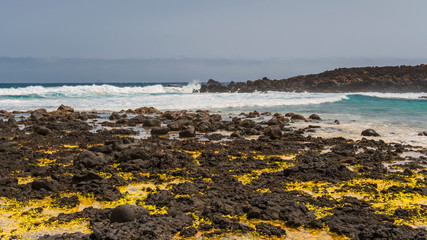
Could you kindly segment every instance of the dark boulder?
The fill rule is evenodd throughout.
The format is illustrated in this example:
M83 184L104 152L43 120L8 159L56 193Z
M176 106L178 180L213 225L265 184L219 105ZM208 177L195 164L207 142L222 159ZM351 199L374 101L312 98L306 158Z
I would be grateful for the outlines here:
M162 114L160 113L162 112L157 109L153 107L142 107L135 109L133 112L137 114Z
M367 129L363 131L362 131L361 135L364 136L374 136L376 137L381 135L379 134L374 130L372 129Z
M250 118L255 118L260 117L260 113L257 111L252 111L254 112L250 112L247 117Z
M170 130L169 127L155 127L151 129L151 134L154 135L163 135L167 134Z
M29 119L33 121L37 121L36 122L40 121L44 119L44 115L43 115L42 111L35 111L33 112L32 112Z
M77 166L83 168L100 168L109 162L108 161L103 153L97 153L87 150L78 155L77 157L73 164L75 166Z
M269 127L264 131L264 135L270 137L272 139L280 139L282 136L282 132L280 127L275 125Z
M62 114L69 115L73 113L74 111L74 109L72 107L66 106L62 104L57 108L57 112Z
M72 196L70 197L64 197L57 200L51 203L55 206L63 207L72 208L80 205L80 202L78 197L76 196Z
M170 122L172 123L167 124L167 127L172 131L177 131L181 129L181 126L177 124L179 123L174 122Z
M116 120L121 119L121 117L118 113L115 112L113 113L109 116L110 121L111 120Z
M8 122L11 127L18 128L18 124L15 118L12 117L8 119Z
M43 189L47 191L56 192L59 190L60 186L59 182L55 180L51 179L35 179L31 184L31 188L35 190L41 190Z
M161 125L161 121L157 119L151 118L147 119L145 119L143 123L143 126L146 127L160 127Z
M241 135L240 131L236 131L234 132L229 136L233 138L237 138L241 137Z
M287 203L287 205L282 208L280 212L280 219L286 221L287 226L298 227L307 224L313 220L317 218L316 217L313 213L309 211L305 205L297 203Z
M289 119L282 116L274 116L266 123L269 125L284 125L288 124L289 120Z
M179 132L179 137L194 137L196 136L195 127L191 125L189 126L187 126L183 131Z
M46 136L47 135L51 133L51 130L44 126L37 126L34 128L34 132L40 135Z
M210 140L217 141L218 141L225 137L226 136L222 136L224 135L217 133L212 134L206 135L206 138Z
M321 120L320 116L316 114L313 114L309 116L309 119L316 120Z
M93 172L82 172L84 173L74 175L72 178L72 183L75 184L83 182L86 182L96 180L101 180L104 178L99 175Z
M198 232L196 228L194 227L191 227L183 229L180 233L180 235L186 238L194 236Z
M206 85L204 83L201 87L200 92L229 92L229 90L227 86L219 82L212 79L209 79Z
M422 136L427 136L427 131L422 131L424 132L421 132L417 135Z
M286 234L286 230L283 229L277 226L272 225L267 223L262 222L256 225L256 231L263 235L271 236L275 236L279 237L287 235Z
M298 114L294 114L291 116L291 120L295 120L293 121L297 120L301 120L305 121L307 119L302 115Z
M140 206L128 205L120 205L113 209L111 213L110 222L117 222L121 223L126 222L130 222L134 220L139 218L144 215L149 215L149 211L145 208Z

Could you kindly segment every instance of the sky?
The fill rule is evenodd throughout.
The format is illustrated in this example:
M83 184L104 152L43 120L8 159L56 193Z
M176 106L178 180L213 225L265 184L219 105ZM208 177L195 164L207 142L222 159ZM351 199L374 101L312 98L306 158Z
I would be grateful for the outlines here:
M395 63L405 64L427 59L427 13L427 0L362 0L354 1L332 0L262 0L158 0L154 1L134 0L121 1L105 0L38 0L1 0L0 5L0 57L9 58L29 58L49 60L56 63L61 62L65 59L88 59L106 60L127 59L188 60L232 60L240 63L250 61L276 61L278 75L288 76L291 70L285 67L280 71L280 62L292 60L309 62L317 59L320 63L325 62L323 69L330 68L337 59L354 59L359 65L360 59L370 59L366 64L372 63L382 65L389 63L388 59L402 59ZM1 70L7 68L2 60L0 64L0 82L31 80L31 76L10 78L11 70L5 75ZM319 70L307 65L306 72ZM155 74L143 78L155 78ZM68 62L69 71L74 70ZM191 70L185 77L191 77ZM18 70L23 66L14 65ZM264 68L263 73L272 69ZM247 71L252 67L248 64ZM344 64L337 64L338 68Z

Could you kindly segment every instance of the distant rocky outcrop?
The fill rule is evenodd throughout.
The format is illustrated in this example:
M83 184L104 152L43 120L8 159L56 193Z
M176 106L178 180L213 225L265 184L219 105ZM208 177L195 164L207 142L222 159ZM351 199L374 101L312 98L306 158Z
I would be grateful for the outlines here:
M200 92L237 92L272 91L300 92L304 91L313 92L354 92L358 91L371 92L427 92L427 66L424 64L418 66L372 67L350 68L342 68L317 74L304 75L278 80L272 80L265 77L261 79L253 81L249 80L246 82L232 82L226 85L212 79L201 86Z

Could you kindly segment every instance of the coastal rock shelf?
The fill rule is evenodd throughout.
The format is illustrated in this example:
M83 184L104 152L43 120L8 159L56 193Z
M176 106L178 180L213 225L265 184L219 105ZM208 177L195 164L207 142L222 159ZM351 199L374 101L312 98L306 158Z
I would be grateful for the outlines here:
M300 92L304 91L311 92L427 92L427 66L424 64L416 66L378 67L348 68L342 68L317 74L304 75L280 80L272 80L265 77L255 81L239 82L235 82L225 85L211 79L205 84L201 85L200 92L242 92L244 93L258 91L269 91Z
M324 120L315 113L307 117L299 114L243 113L224 120L221 115L204 111L191 112L185 111L161 112L153 108L141 108L114 113L76 112L71 107L62 106L50 113L42 109L26 112L3 112L0 127L0 239L219 239L223 238L244 239L301 239L313 237L320 239L427 239L427 151L422 147L384 142L378 136L356 140L341 138L322 138L306 134L315 132ZM308 127L296 128L293 123L307 123Z

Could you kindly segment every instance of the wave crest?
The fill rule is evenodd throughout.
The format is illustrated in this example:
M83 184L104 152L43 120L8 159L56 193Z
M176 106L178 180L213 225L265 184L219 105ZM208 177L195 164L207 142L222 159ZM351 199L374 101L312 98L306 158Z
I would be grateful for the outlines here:
M421 99L421 97L426 96L427 96L427 93L419 92L421 93L412 93L414 92L408 93L389 93L371 92L360 92L356 93L352 93L352 95L359 95L371 97L389 99L399 99L414 100Z
M68 85L57 87L31 86L19 88L6 88L0 89L0 97L7 98L36 98L75 97L86 97L109 96L124 96L144 94L156 94L191 93L195 89L200 89L200 85L196 80L183 86L164 86L159 84L144 86L127 86L121 87L108 84L96 85L97 84L89 85L66 86Z

